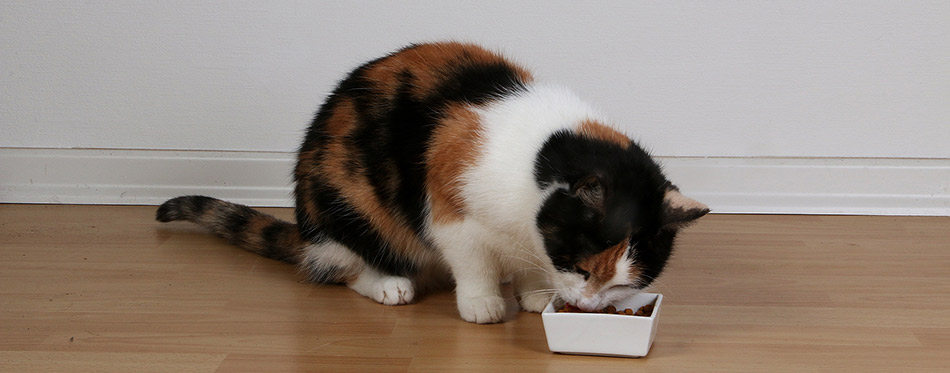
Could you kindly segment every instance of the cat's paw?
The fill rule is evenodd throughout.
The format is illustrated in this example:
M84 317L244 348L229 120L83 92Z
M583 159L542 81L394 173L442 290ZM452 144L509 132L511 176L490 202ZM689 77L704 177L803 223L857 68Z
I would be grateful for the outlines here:
M528 312L540 313L544 310L550 301L552 296L549 294L528 294L530 295L523 296L519 298L519 303L522 309Z
M414 291L412 283L409 279L402 277L387 277L380 282L374 298L378 302L387 305L399 305L411 303L414 297Z
M466 298L460 297L457 299L460 316L466 321L480 324L497 323L502 321L506 314L506 304L503 298L499 296L481 296L477 297L470 297Z
M393 276L363 276L355 282L348 285L359 293L380 303L387 305L401 305L411 303L414 298L414 290L412 282L408 278Z

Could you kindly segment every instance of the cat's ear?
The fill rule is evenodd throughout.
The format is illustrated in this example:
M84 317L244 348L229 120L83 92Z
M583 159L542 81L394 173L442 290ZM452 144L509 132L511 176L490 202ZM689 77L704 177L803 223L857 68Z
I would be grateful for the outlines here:
M578 198L587 206L601 212L605 212L605 193L603 185L599 177L595 175L589 175L575 182L571 189L572 195Z
M702 203L682 195L679 190L675 185L669 184L666 187L663 204L663 214L662 223L664 228L669 229L678 229L686 226L694 221L710 212L709 207Z

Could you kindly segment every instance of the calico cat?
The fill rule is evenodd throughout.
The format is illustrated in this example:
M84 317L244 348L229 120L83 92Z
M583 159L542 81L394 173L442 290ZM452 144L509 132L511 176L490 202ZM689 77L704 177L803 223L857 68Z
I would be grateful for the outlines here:
M705 205L683 196L665 177L657 163L635 142L611 126L587 104L562 87L536 82L528 71L493 52L468 44L447 42L413 45L360 66L340 83L316 114L300 149L295 171L296 224L281 221L247 207L203 196L183 196L166 201L157 211L158 221L188 220L199 224L238 246L267 257L296 264L310 281L327 284L341 283L378 302L390 305L412 303L419 287L436 278L454 278L458 309L463 320L479 323L501 322L505 309L500 285L510 281L523 310L540 313L554 294L586 310L599 309L650 284L664 268L679 229L710 211Z

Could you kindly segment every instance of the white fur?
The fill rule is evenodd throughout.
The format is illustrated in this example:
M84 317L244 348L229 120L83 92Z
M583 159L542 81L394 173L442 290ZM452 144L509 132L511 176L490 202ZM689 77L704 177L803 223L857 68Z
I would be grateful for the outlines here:
M456 282L457 304L461 317L467 321L479 323L492 323L500 321L505 314L505 303L501 296L499 279L503 274L492 249L495 245L494 235L479 222L471 219L466 219L460 222L433 226L431 237L451 270Z
M312 244L304 248L300 262L299 269L306 275L310 273L321 273L333 270L345 270L347 273L334 274L340 277L345 277L361 272L365 266L363 261L360 257L344 246L334 241L329 241L321 244Z
M312 273L319 273L332 270L342 270L346 273L335 273L340 278L353 277L346 285L360 294L383 304L390 305L406 304L412 302L414 297L414 288L410 279L402 277L385 275L366 265L360 257L344 246L334 241L310 245L305 248L300 267L302 271Z
M556 86L532 85L524 92L474 110L480 118L482 144L476 164L461 176L461 193L467 209L464 221L441 225L429 223L429 236L451 269L456 282L457 301L461 316L468 321L482 323L499 322L504 315L504 305L499 288L503 281L511 279L524 310L540 312L555 291L555 285L581 289L585 281L555 284L554 279L568 274L558 274L544 248L542 237L536 226L536 216L544 200L557 190L569 188L567 184L557 183L540 190L534 177L535 163L541 147L555 132L574 129L584 120L603 120L593 109L568 90Z
M468 212L496 229L517 232L528 232L534 227L535 216L543 200L534 177L535 162L538 152L551 135L560 130L571 130L587 119L601 119L601 116L569 90L560 87L545 85L533 85L528 87L527 92L512 96L476 110L481 121L483 145L475 166L462 176L462 193Z

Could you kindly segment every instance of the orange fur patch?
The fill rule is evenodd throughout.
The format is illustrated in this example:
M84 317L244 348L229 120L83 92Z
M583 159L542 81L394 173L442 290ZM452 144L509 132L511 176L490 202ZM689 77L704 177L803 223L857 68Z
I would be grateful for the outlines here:
M446 109L445 116L440 125L433 133L429 148L426 154L427 172L427 183L426 188L430 197L433 222L444 224L461 219L464 211L464 201L460 194L461 182L459 178L467 169L474 165L477 155L478 144L481 140L479 132L480 124L477 114L471 111L462 105L455 105Z
M578 133L587 137L617 144L627 149L631 143L631 139L614 129L593 120L588 119L583 121L575 130Z
M526 83L530 82L533 78L528 71L507 61L500 55L473 44L454 42L444 42L419 45L403 50L380 61L365 73L367 77L383 95L393 95L398 87L400 74L407 72L414 76L413 84L411 93L417 98L425 97L437 88L452 70L454 66L460 65L462 61L467 61L482 64L502 63L513 69L521 80Z
M578 263L578 267L590 273L589 288L595 291L615 276L617 263L624 255L628 247L629 239L625 239L620 243L601 252L591 256Z
M272 218L260 216L256 216L249 220L244 232L240 233L245 237L243 237L250 245L259 246L264 243L262 232L274 221Z
M341 137L348 133L352 128L356 122L356 107L352 99L348 97L344 97L337 102L333 108L332 115L327 119L325 129L328 135L332 137Z
M319 209L312 193L309 192L312 187L310 179L311 175L317 171L317 166L314 164L313 159L315 153L314 149L309 151L301 152L298 157L298 163L295 169L296 185L297 193L302 196L301 200L303 209L308 223L313 224L318 221ZM298 224L303 224L303 222L298 222Z

